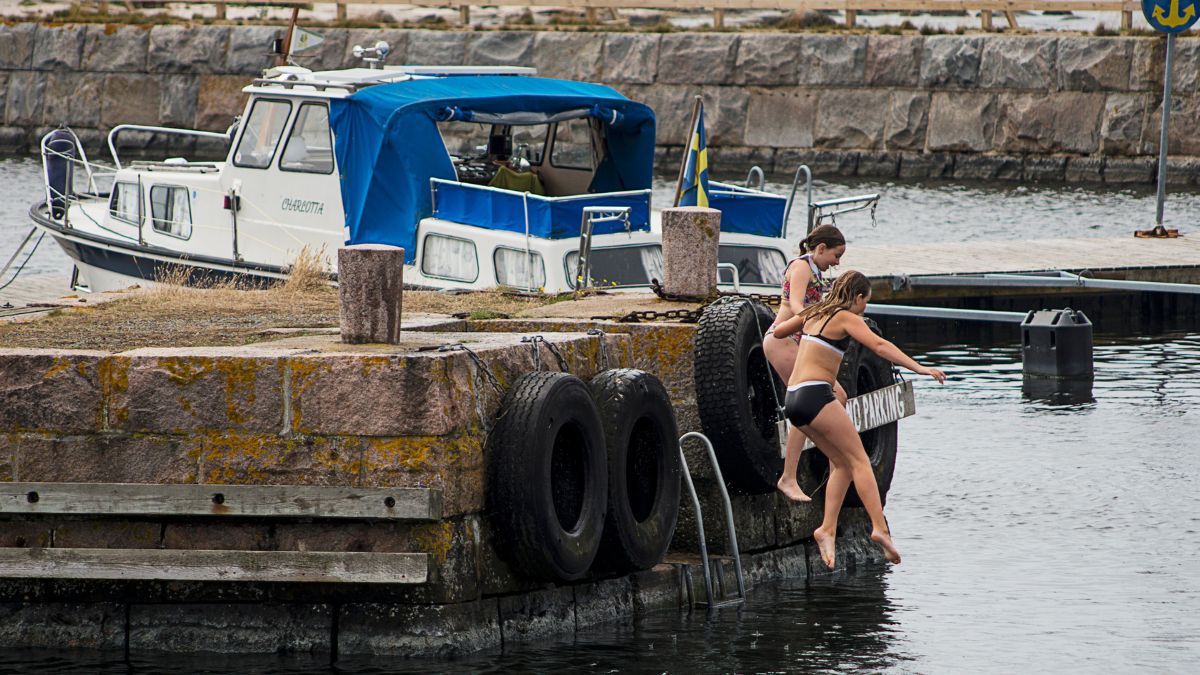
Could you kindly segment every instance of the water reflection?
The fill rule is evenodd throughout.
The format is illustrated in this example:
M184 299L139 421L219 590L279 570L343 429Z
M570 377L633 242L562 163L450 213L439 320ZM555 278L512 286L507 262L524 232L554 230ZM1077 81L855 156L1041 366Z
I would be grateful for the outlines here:
M1090 378L1086 379L1076 378L1059 379L1055 378L1033 377L1026 375L1023 379L1022 392L1027 400L1050 407L1075 409L1095 403L1093 391L1094 380Z

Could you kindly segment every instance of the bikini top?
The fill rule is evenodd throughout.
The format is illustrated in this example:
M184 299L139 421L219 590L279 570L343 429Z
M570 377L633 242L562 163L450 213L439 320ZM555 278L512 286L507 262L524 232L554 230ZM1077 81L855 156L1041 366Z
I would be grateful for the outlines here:
M827 282L822 278L820 270L813 261L810 254L806 254L791 260L785 269L781 295L784 302L790 300L791 287L788 271L793 263L799 260L804 260L808 262L812 273L805 289L804 305L810 305L819 301L828 286Z
M852 338L848 334L844 337L840 339L832 339L823 335L824 329L836 314L844 308L838 308L828 317L816 334L804 334L802 340L818 341L823 345L839 353L839 355L844 354L849 345Z

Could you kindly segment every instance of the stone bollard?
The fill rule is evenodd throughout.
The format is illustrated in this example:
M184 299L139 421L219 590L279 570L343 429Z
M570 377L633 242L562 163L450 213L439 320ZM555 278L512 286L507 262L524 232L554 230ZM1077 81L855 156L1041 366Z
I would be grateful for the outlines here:
M400 337L403 281L404 249L387 245L363 244L340 248L338 252L338 267L341 337L343 342L354 344L369 343L398 343Z
M716 291L719 238L721 211L704 207L678 207L663 209L662 216L663 287L667 293L692 296L709 296Z

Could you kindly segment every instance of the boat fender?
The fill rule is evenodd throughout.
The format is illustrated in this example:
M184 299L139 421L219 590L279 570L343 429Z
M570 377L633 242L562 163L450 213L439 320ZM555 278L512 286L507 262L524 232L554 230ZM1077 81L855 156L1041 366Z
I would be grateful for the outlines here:
M838 380L851 398L894 384L896 380L895 370L891 363L867 349L852 339L839 369ZM860 438L873 468L881 499L885 503L894 472L898 447L898 423L893 423L860 433ZM802 453L798 470L798 480L805 492L811 495L823 484L828 474L828 463L824 453L810 451ZM852 484L843 505L851 507L862 506L861 501ZM879 327L872 319L866 318L867 325L877 334L881 334Z
M59 128L49 134L45 141L45 147L49 152L44 153L46 180L49 191L51 217L55 220L61 220L65 214L68 200L72 193L72 177L73 163L77 156L74 133L65 128Z
M776 400L783 400L784 384L770 366L762 349L762 332L775 318L770 309L760 303L742 297L731 297L707 306L699 319L694 351L694 373L698 410L703 432L713 443L723 477L731 490L745 494L764 494L773 490L784 466L779 450Z
M487 442L487 510L495 533L493 542L500 556L521 576L542 581L571 581L583 577L592 565L600 545L607 500L607 466L600 417L587 385L574 375L558 372L533 372L520 377L505 393Z
M593 378L589 385L598 407L607 450L608 472L608 508L599 553L593 567L596 571L621 574L648 569L661 562L671 541L678 518L681 479L677 424L670 398L660 380L652 374L636 369L605 370Z

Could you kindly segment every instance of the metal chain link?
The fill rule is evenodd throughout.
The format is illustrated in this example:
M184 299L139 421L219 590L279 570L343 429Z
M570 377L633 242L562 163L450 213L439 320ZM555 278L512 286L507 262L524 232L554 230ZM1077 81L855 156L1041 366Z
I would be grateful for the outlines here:
M569 368L566 359L554 344L548 341L541 335L534 335L521 337L521 342L530 344L532 348L534 366L535 372L541 372L541 361L539 344L545 344L548 349L556 359L561 372L568 372Z
M601 363L601 370L609 370L609 365L606 335L605 331L598 328L592 328L585 331L588 336L598 337L599 352L599 356Z

